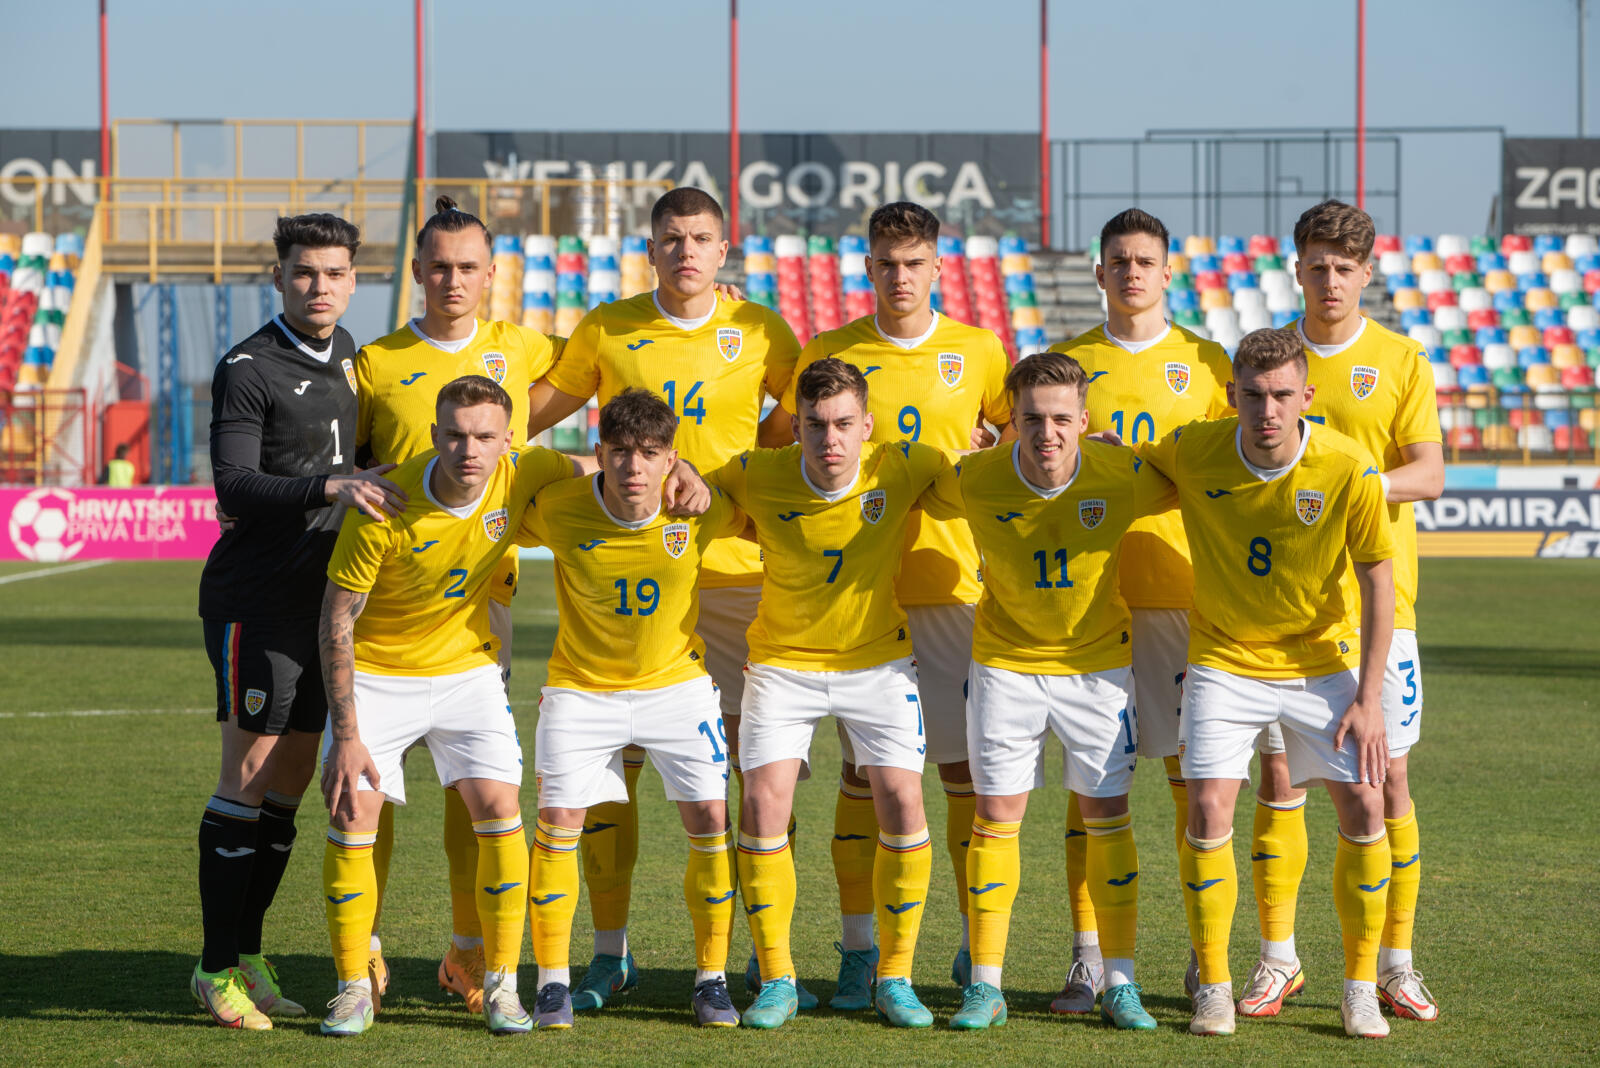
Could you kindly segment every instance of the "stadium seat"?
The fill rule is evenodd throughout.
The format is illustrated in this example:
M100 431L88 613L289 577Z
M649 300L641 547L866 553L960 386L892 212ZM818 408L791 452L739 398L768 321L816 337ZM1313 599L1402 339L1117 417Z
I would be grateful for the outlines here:
M1407 332L1408 336L1422 345L1424 349L1431 352L1439 350L1442 344L1442 337L1440 331L1434 326L1430 324L1423 324L1410 327Z
M1525 369L1537 366L1550 364L1549 352L1542 346L1537 344L1517 347L1517 357L1518 365Z
M1500 249L1503 254L1509 254L1519 251L1531 251L1533 247L1532 239L1528 235L1512 234L1506 234L1501 237Z
M1558 346L1575 344L1575 334L1571 328L1563 324L1556 324L1542 328L1541 341L1546 347L1552 349Z
M1540 270L1547 275L1551 276L1560 271L1573 269L1573 260L1562 251L1551 251L1543 254L1540 258Z
M1464 389L1468 389L1478 386L1487 386L1490 381L1490 373L1481 365L1468 364L1456 366L1458 386Z
M1581 257L1600 254L1600 241L1594 234L1580 233L1566 235L1564 246L1564 250L1567 255L1575 260Z
M1190 235L1185 240L1183 249L1184 253L1192 258L1202 255L1209 255L1215 253L1215 244L1210 237L1202 235Z
M1267 329L1273 327L1273 315L1264 307L1238 310L1238 324L1241 335L1261 329Z
M1540 453L1545 453L1553 451L1554 445L1553 436L1548 427L1540 426L1525 426L1518 431L1518 446L1531 452Z
M1395 234L1376 234L1374 241L1374 253L1381 254L1393 251L1402 251L1401 239ZM1292 247L1292 243L1284 247Z
M1210 311L1216 309L1231 309L1231 296L1225 288L1215 288L1200 290L1200 306L1203 311Z
M1284 329L1301 316L1298 310L1283 309L1285 310L1274 309L1271 311L1272 317L1272 325L1274 329Z
M1402 290L1417 288L1417 277L1409 271L1392 275L1386 277L1385 286L1392 298L1394 294Z
M1586 389L1595 386L1595 377L1593 369L1585 365L1562 367L1561 372L1560 385L1569 390Z
M1508 344L1496 343L1485 346L1480 350L1475 346L1458 346L1457 349L1471 349L1470 358L1466 357L1470 354L1464 353L1460 363L1480 363L1492 370L1504 368L1514 368L1518 366L1516 351ZM1456 349L1451 349L1451 363L1457 363Z
M1474 334L1474 342L1480 349L1490 344L1503 343L1508 343L1509 339L1508 333L1505 328L1497 326L1485 326L1475 329Z
M1407 255L1413 257L1420 253L1431 253L1435 250L1432 236L1419 234L1406 235L1404 242L1404 249Z
M1501 312L1501 325L1509 329L1520 326L1532 326L1532 316L1526 309L1520 306L1513 306L1505 309Z
M1476 258L1476 270L1481 274L1496 270L1506 270L1508 265L1506 257L1497 252L1479 254Z
M1430 311L1437 312L1440 308L1458 308L1458 298L1456 292L1452 289L1447 288L1426 294L1426 304Z
M1380 273L1386 277L1392 275L1411 272L1411 261L1409 257L1399 250L1392 250L1382 253L1379 257L1378 269Z
M1484 273L1482 286L1492 294L1496 294L1506 291L1515 291L1517 286L1516 277L1510 270L1491 270Z
M1266 291L1266 308L1276 315L1280 313L1297 314L1300 310L1300 301L1297 294L1291 290L1289 291Z
M1425 308L1426 300L1420 290L1413 288L1406 288L1399 290L1392 294L1392 301L1395 308L1401 311L1414 308Z
M1233 293L1233 305L1241 314L1247 310L1266 310L1266 303L1265 294L1258 288L1246 287L1237 289Z
M1442 257L1446 257L1469 254L1470 245L1466 236L1454 234L1441 234L1434 240L1434 251Z
M1220 271L1212 270L1203 270L1195 272L1195 288L1200 291L1217 290L1226 290L1226 279Z
M1428 294L1439 292L1453 292L1452 280L1449 273L1441 268L1425 268L1414 270L1417 277L1417 286L1423 293Z
M1441 331L1464 330L1468 328L1468 315L1458 304L1454 303L1448 305L1430 306L1434 316L1434 325L1439 327Z
M1518 250L1510 253L1507 257L1507 268L1515 275L1521 275L1535 273L1539 270L1539 255L1529 250Z
M1492 309L1493 303L1491 294L1480 285L1458 291L1459 305L1470 314Z
M1536 254L1542 255L1563 250L1565 244L1564 239L1561 235L1551 234L1539 234L1534 237L1532 249Z
M1434 360L1429 363L1434 378L1436 390L1453 389L1456 385L1456 369L1451 363Z
M1477 269L1475 258L1462 252L1444 257L1444 269L1451 274L1464 273L1475 273Z
M1481 451L1482 445L1480 432L1474 427L1456 427L1448 433L1448 445L1457 451L1467 452Z

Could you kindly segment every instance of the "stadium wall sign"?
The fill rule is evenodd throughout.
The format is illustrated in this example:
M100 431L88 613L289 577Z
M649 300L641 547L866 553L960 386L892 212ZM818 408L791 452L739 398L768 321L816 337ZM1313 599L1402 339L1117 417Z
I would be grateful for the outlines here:
M1600 233L1600 140L1555 138L1507 139L1503 148L1504 229L1521 234Z
M98 131L90 130L0 129L0 202L16 206L31 206L39 193L31 179L56 179L48 196L56 208L74 204L92 206L98 198L97 186L99 149Z
M741 135L741 222L776 234L796 230L833 235L863 229L867 214L881 203L904 198L920 202L950 221L995 232L1008 229L1037 238L1038 140L1032 136L969 133L897 134L746 133ZM613 163L615 176L632 181L658 181L703 188L727 202L727 136L713 133L491 132L445 131L435 135L436 172L442 176L512 180L576 178L585 162L601 177ZM648 207L654 196L647 187L632 193L635 207Z
M1600 556L1600 491L1480 490L1447 490L1438 500L1414 504L1420 551L1422 556Z
M4 537L0 537L0 560L25 560L49 563L71 560L159 560L204 559L219 535L214 513L215 495L211 487L139 487L128 489L88 487L32 489L0 489L0 516L4 516Z

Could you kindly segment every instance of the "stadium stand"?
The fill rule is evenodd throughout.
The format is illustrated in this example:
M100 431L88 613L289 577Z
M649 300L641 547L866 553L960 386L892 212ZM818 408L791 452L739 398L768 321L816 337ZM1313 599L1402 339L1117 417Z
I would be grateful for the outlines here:
M39 231L20 235L0 233L0 392L39 390L49 378L74 289L75 271L83 251L82 237L72 232L53 237Z

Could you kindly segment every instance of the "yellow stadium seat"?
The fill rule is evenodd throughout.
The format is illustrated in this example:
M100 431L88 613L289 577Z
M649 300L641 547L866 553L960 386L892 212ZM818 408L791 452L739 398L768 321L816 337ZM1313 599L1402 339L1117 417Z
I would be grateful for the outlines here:
M1509 270L1490 270L1483 277L1483 288L1492 293L1516 289L1516 278Z
M1547 288L1537 288L1528 290L1525 296L1525 306L1530 312L1546 308L1559 308L1559 298L1553 291Z
M1184 241L1184 253L1190 257L1214 254L1215 246L1211 237L1203 235L1190 235Z
M21 240L20 235L13 233L0 232L0 255L8 255L14 258L20 257L21 247Z
M1207 311L1218 308L1231 308L1231 296L1226 289L1210 289L1199 292L1201 311Z
M1412 258L1411 264L1412 272L1419 275L1425 271L1443 269L1443 261L1435 252L1418 252Z
M521 318L521 325L529 329L546 334L554 333L554 315L550 309L528 308L523 310Z
M1427 306L1426 297L1420 290L1413 288L1405 288L1396 291L1393 296L1393 303L1396 310L1401 311L1418 308L1423 308Z
M1011 320L1013 328L1039 327L1043 325L1042 313L1038 307L1019 307L1012 310L1011 315Z
M1567 344L1555 345L1551 350L1551 364L1558 369L1584 366L1586 361L1582 349L1576 345Z
M1505 424L1487 426L1483 431L1484 448L1494 450L1511 450L1517 447L1515 429Z
M560 308L556 313L553 333L559 336L570 337L585 313L583 308Z
M776 273L776 259L775 254L768 252L747 253L745 260L745 269L747 273ZM626 258L621 266L626 270L627 266Z
M1493 387L1488 384L1475 384L1468 387L1466 394L1466 406L1470 409L1486 409L1491 407L1491 392Z
M1169 256L1168 263L1174 273L1188 273L1190 270L1190 264L1189 257L1182 253L1174 253Z
M1001 270L1003 275L1008 275L1020 273L1029 273L1032 269L1031 257L1026 254L1013 253L1003 256L1001 262Z
M1581 427L1587 431L1593 432L1600 427L1600 414L1593 408L1586 408L1578 410L1578 417Z
M1510 328L1508 332L1508 342L1514 350L1532 346L1539 346L1542 342L1542 336L1538 328L1528 324L1522 324Z
M1530 388L1560 384L1560 375L1557 369L1550 365L1544 364L1537 364L1527 368L1525 372L1525 383Z
M1559 270L1569 270L1573 268L1573 260L1564 252L1553 251L1544 254L1541 260L1541 271L1547 275Z

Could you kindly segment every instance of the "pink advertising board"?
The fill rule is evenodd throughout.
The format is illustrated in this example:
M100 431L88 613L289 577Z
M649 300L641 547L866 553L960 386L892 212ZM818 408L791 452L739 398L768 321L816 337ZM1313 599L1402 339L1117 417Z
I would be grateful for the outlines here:
M98 487L0 488L0 560L64 561L73 560L203 560L220 534L214 512L215 495L211 487L144 487L121 489Z

